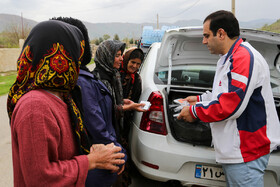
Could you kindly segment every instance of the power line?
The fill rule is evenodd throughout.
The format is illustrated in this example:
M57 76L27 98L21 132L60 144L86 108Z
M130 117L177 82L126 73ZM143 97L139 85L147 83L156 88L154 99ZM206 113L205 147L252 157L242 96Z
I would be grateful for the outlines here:
M83 13L96 10L101 10L110 8L115 7L120 7L124 5L126 5L133 2L129 1L125 1L127 2L118 3L105 6L101 7L94 8L90 9L83 10L71 11L59 12L57 12L61 14L68 13Z
M181 12L173 16L168 17L164 17L160 16L160 18L172 18L182 14L187 11L193 7L198 3L201 1L199 0L197 0L194 4L189 7Z

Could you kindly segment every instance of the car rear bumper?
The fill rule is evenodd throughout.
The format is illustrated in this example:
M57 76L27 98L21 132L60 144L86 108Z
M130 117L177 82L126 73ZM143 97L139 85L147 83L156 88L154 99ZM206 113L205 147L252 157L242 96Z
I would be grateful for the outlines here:
M207 186L226 186L226 183L223 181L195 178L195 169L197 164L216 167L220 167L220 165L216 163L214 149L206 146L194 146L190 144L178 142L172 137L170 133L167 136L159 135L140 130L136 125L133 125L130 142L131 158L141 174L150 179L165 182L172 180L178 180L184 185L191 185L193 184ZM266 172L264 176L264 180L265 186L280 186L279 184L276 184L277 177L279 181L279 176L278 172L280 167L272 167L270 162L273 162L272 166L275 166L276 158L278 158L280 153L276 153L271 155L269 164ZM153 166L158 166L158 170L143 164L143 162L150 164Z
M213 180L195 178L195 169L197 164L212 166L217 167L221 167L215 161L215 156L214 149L209 147L201 146L193 146L189 144L178 142L169 135L165 136L154 134L140 130L138 127L134 126L132 129L132 135L130 147L131 149L131 156L133 161L141 174L146 177L155 180L159 181L166 182L170 180L178 180L184 185L189 185L194 184L208 186L226 186L226 183L224 182ZM158 167L158 169L154 169L142 163L144 162L151 164Z

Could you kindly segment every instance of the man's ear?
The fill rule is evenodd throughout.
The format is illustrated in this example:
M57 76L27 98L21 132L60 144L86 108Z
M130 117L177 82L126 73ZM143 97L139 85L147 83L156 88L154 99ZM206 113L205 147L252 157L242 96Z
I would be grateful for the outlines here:
M227 34L224 30L225 29L220 28L219 30L218 28L217 35L219 39L224 39Z

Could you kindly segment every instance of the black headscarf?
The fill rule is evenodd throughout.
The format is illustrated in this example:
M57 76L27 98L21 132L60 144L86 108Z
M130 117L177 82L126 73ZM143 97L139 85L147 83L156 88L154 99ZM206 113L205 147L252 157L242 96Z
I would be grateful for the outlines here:
M90 144L86 130L83 125L82 118L80 112L72 98L70 92L75 87L79 72L80 62L83 58L85 42L82 34L78 28L69 24L53 20L39 23L33 28L25 42L21 53L18 59L17 63L18 74L15 82L10 89L8 97L7 106L9 117L11 118L14 109L19 99L25 94L32 90L39 89L43 89L61 92L64 93L63 98L68 107L70 114L73 129L80 149L80 153L89 153Z
M121 80L119 71L113 67L115 56L120 49L122 54L123 54L125 47L126 44L122 42L115 40L106 40L99 45L96 51L95 57L94 59L96 66L94 70L94 72L96 72L100 79L106 86L111 93L113 97L114 101L113 101L115 105L119 105L123 103L123 98Z
M97 49L96 52L94 60L96 64L96 66L93 72L93 74L99 78L104 84L107 87L111 94L113 102L113 106L114 110L112 112L115 119L114 121L113 119L113 124L115 128L116 133L118 140L120 137L120 132L122 128L122 120L123 112L122 108L123 100L123 94L120 74L118 70L113 67L115 57L118 51L121 50L122 55L123 54L125 47L126 44L122 42L115 40L107 40L103 42L102 42Z

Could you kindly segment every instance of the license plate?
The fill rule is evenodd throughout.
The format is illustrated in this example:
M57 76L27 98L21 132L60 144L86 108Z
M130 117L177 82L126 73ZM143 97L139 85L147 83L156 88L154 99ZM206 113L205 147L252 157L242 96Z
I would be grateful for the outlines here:
M196 178L207 179L214 180L225 181L225 176L222 169L223 168L210 166L201 165L197 164L195 168L195 176Z

